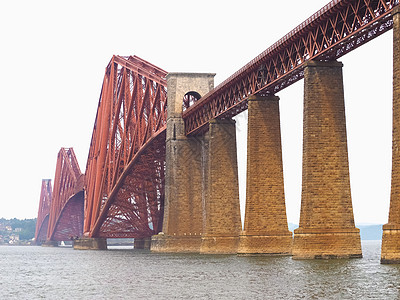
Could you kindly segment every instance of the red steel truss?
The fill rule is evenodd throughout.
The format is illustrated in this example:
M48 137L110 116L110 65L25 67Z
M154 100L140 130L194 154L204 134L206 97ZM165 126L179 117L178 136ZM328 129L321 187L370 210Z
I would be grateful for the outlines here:
M43 179L42 182L38 214L36 225L35 238L35 243L40 244L46 241L47 235L49 217L51 201L52 201L52 190L51 179Z
M61 148L58 154L57 160L56 171L54 180L53 199L51 203L47 236L47 240L56 241L70 240L72 237L81 236L83 232L83 206L84 202L83 193L84 176L81 172L76 157L72 148Z
M106 69L95 122L92 137L86 169L85 192L85 220L84 229L85 235L92 237L103 237L107 238L124 237L141 238L151 236L161 230L164 200L165 146L166 111L167 98L166 87L166 78L167 72L135 56L124 57L118 56L113 56Z
M234 116L247 109L247 100L249 96L256 94L274 94L304 77L304 63L311 60L320 60L327 61L336 59L355 49L392 28L393 23L391 15L394 6L398 4L399 0L334 0L320 10L290 32L218 86L203 97L189 108L184 111L185 126L186 134L195 134L202 131L207 130L208 122L214 118L228 118Z

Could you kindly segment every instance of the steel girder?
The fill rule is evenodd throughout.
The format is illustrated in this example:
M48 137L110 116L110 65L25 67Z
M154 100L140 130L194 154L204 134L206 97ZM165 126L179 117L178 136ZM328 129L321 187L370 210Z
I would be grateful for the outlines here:
M274 94L304 77L304 64L310 60L320 60L327 61L336 59L364 44L392 28L393 23L391 15L394 6L398 5L399 0L334 0L313 15L251 61L218 86L203 97L189 108L184 111L185 129L187 135L194 134L207 130L209 121L214 118L226 118L234 116L247 109L247 98L255 94Z
M43 179L42 182L38 214L36 225L35 238L35 243L40 244L45 241L46 241L47 235L49 215L50 211L50 207L52 199L52 190L51 179Z
M47 236L47 240L57 241L68 240L72 237L81 236L83 227L83 192L84 176L81 172L76 157L72 148L61 148L57 157L56 171L54 180L53 197L50 208L49 221Z
M86 170L85 193L85 220L84 229L85 235L92 237L103 237L107 238L122 237L140 238L150 236L160 231L162 222L164 199L165 151L166 106L167 105L166 78L167 72L135 56L124 57L118 56L113 56L106 69L90 146Z

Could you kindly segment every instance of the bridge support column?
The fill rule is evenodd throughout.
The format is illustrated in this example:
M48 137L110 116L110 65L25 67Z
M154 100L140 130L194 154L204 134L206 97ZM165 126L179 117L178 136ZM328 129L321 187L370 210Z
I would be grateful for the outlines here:
M235 122L232 120L211 120L209 130L209 150L207 172L207 195L205 199L204 222L204 232L201 245L200 253L207 254L236 254L238 249L239 235L241 228L240 209L238 179Z
M301 209L299 228L294 231L293 258L298 259L329 258L349 258L362 256L359 229L355 228L350 189L344 98L342 70L343 64L335 61L329 62L323 62L311 61L306 64L304 71L304 98L303 143L303 175Z
M258 254L264 254L287 255L291 254L292 240L292 234L288 229L285 204L280 125L279 102L279 97L274 96L266 97L251 97L248 102L248 127L247 150L247 180L246 203L244 230L241 234L238 253L247 255Z
M151 245L151 238L135 238L134 241L134 249L150 249Z
M104 238L96 238L83 237L73 240L73 249L78 250L107 250L107 240Z
M158 252L199 252L203 227L203 177L204 159L203 150L205 141L204 137L185 137L184 124L182 117L182 106L185 95L189 92L196 92L196 94L203 95L213 88L213 82L214 74L169 73L167 77L168 97L168 110L166 148L165 205L164 211L163 230L159 234L152 237L151 246L151 251Z
M400 150L399 152L400 144L400 11L399 7L396 7L393 12L393 114L392 159L391 197L390 200L389 219L387 224L383 225L382 247L381 254L381 263L387 264L392 263L400 263Z

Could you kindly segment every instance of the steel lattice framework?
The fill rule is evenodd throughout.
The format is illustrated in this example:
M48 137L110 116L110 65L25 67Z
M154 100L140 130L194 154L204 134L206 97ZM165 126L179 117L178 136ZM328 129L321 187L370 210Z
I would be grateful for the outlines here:
M46 241L47 235L48 226L50 210L50 207L52 199L52 190L51 179L43 179L42 182L38 214L36 225L35 238L35 243L40 244Z
M72 148L61 148L58 154L54 181L53 196L50 208L49 220L47 236L47 240L56 241L70 240L72 237L81 236L83 231L83 207L84 203L83 192L84 176L81 172L74 152Z
M207 129L209 121L214 118L228 118L234 116L247 109L247 100L249 96L256 94L274 94L304 77L304 64L310 60L318 60L327 61L336 59L364 44L392 28L393 23L391 15L394 6L398 5L399 0L334 0L328 4L262 53L198 101L184 112L186 135L195 134Z
M140 238L151 236L161 230L164 201L165 145L166 111L167 100L166 85L166 78L167 72L135 56L124 57L118 56L113 56L106 69L95 122L92 137L86 169L85 194L85 218L84 231L86 236L107 238L124 237Z

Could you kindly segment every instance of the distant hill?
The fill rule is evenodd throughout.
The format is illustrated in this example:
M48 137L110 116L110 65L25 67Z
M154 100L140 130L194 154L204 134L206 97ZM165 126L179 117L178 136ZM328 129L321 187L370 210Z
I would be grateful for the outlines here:
M368 225L361 224L355 226L360 229L360 233L362 241L363 240L381 240L382 238L382 225L380 224L374 224ZM293 232L294 229L299 228L297 224L290 223L288 224L290 232Z

